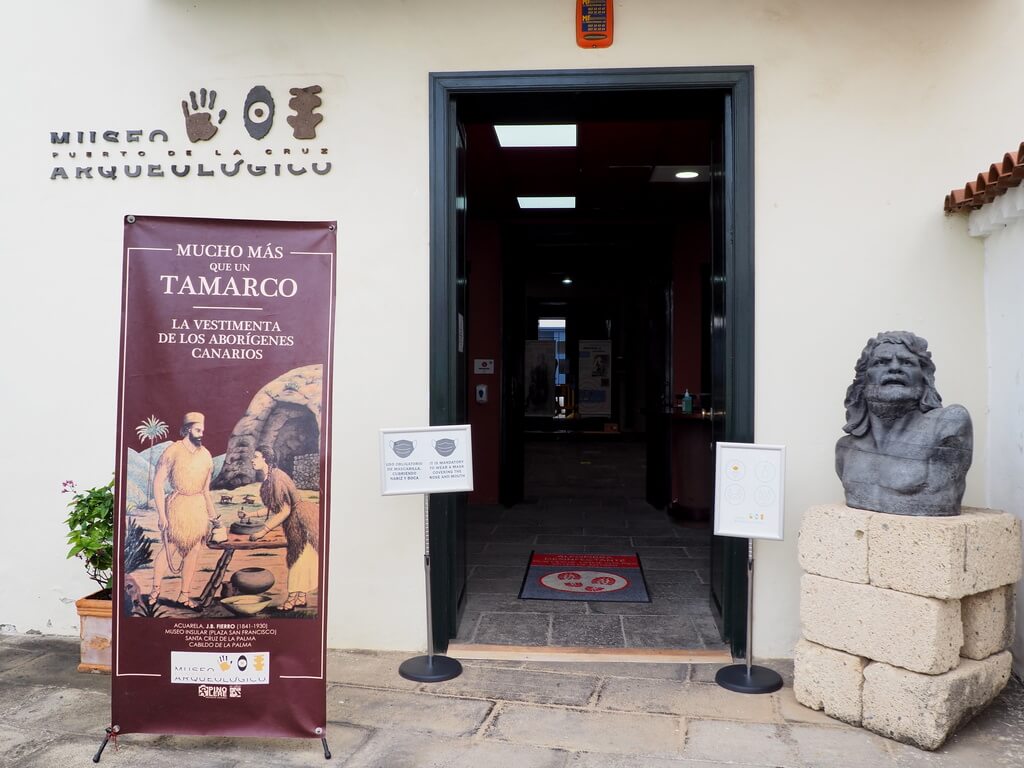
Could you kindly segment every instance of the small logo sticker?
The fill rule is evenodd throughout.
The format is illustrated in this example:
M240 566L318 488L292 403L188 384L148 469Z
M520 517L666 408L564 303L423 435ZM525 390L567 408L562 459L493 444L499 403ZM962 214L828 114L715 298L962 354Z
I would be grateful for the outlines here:
M270 684L270 653L265 651L253 651L246 654L231 653L180 652L174 650L171 654L171 682L185 684L201 684L199 695L205 698L228 698L228 686L233 686ZM223 694L214 690L223 686Z

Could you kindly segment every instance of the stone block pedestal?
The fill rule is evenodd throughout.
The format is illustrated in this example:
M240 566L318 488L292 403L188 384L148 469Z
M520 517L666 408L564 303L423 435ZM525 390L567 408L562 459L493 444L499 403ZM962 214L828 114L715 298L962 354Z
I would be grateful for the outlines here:
M796 649L794 688L798 702L841 720L925 749L934 750L955 730L994 699L1010 677L1011 657L1007 649L1013 640L1015 584L1021 575L1021 528L1019 519L1000 511L967 509L958 517L909 517L859 510L836 504L812 508L805 516L800 532L799 557L803 571L800 608L802 637Z

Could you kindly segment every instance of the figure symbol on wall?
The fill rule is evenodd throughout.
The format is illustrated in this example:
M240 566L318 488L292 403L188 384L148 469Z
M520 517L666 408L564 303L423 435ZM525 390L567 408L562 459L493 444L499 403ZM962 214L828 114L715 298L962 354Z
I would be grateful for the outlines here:
M323 116L314 112L322 105L322 101L317 94L322 93L322 88L318 84L301 88L290 88L289 93L294 97L288 101L289 107L295 112L295 116L289 116L286 121L293 127L293 137L297 139L313 139L316 135L316 126L323 120Z
M211 139L218 131L218 126L225 120L227 113L223 108L217 114L217 124L213 125L213 117L217 96L217 91L200 88L198 101L196 91L190 91L191 113L189 107L189 102L183 99L181 103L187 135L190 141L194 143Z

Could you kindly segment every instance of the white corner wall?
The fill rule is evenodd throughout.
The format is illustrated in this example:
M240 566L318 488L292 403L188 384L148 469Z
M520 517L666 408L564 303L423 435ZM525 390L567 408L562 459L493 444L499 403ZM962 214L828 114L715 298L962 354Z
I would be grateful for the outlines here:
M437 71L753 65L755 69L756 255L756 439L788 446L786 541L758 543L755 652L762 656L789 655L798 636L796 537L804 508L842 497L833 469L833 447L843 421L842 398L864 340L883 329L909 328L931 341L943 398L966 405L975 416L977 450L965 501L985 503L987 403L981 244L965 236L963 219L942 216L942 196L1021 139L1024 100L989 96L1019 91L1021 6L1008 0L972 4L918 0L697 2L693 0L617 0L615 45L591 52L574 46L571 2L526 0L498 7L473 0L336 0L276 1L58 0L6 8L0 55L8 107L0 120L0 246L4 267L2 397L7 439L2 464L5 497L0 513L11 541L0 561L0 624L13 631L77 632L72 601L89 589L78 563L64 560L62 479L89 485L105 482L113 465L122 216L128 212L190 216L339 220L340 260L337 318L330 637L331 646L412 649L424 647L420 501L379 496L374 447L378 427L424 423L428 420L428 72ZM216 88L232 111L216 146L248 145L237 112L248 88L262 82L274 91L316 82L324 87L320 134L334 167L326 177L51 181L50 130L167 129L184 143L180 100L197 87ZM963 55L980 41L1002 61L980 82ZM281 111L268 147L288 135Z
M1024 300L1024 207L1024 188L1018 187L970 215L971 232L984 237L984 251L987 341L989 364L989 468L987 488L988 506L1004 510L1024 519ZM1024 675L1024 597L1018 586L1016 617L1016 636L1013 648L1015 671Z

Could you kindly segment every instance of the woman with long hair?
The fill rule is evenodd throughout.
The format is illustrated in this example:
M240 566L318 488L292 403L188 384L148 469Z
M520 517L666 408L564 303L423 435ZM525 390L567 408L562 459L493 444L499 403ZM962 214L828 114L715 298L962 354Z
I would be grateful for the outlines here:
M252 541L264 538L275 527L281 525L287 542L286 562L288 567L288 597L277 609L284 611L290 611L307 605L307 593L316 591L318 583L319 543L319 504L302 499L292 478L277 466L277 458L273 449L265 444L256 448L252 460L253 468L265 476L260 488L261 500L268 511L269 517L262 529L250 535Z

